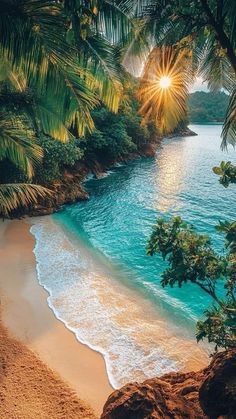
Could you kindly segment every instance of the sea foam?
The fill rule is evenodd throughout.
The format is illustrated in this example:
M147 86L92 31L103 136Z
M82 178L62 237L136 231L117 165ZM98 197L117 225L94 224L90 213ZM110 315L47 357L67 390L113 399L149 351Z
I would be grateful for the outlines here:
M164 319L160 318L150 302L116 280L112 271L105 266L78 240L66 233L63 228L50 217L43 217L36 220L30 231L36 237L36 243L34 251L36 258L39 283L49 292L48 303L54 312L57 318L64 322L67 328L74 332L78 340L99 352L104 356L110 383L115 389L131 380L140 381L153 376L159 376L170 371L176 371L185 367L185 363L191 358L194 363L204 359L202 351L194 341L179 336Z

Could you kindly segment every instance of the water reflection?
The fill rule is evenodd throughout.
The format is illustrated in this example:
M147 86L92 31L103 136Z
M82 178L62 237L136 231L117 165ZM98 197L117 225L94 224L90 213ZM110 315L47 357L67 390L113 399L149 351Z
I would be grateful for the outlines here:
M185 139L176 138L175 140L168 140L171 142L165 144L157 155L156 158L156 165L158 169L155 180L154 185L156 189L156 197L153 201L154 208L159 212L162 213L169 211L176 212L184 205L181 201L180 194L187 187L186 178L189 174L190 169L193 170L197 160L195 154L196 149L193 148L193 155L189 159L189 148Z

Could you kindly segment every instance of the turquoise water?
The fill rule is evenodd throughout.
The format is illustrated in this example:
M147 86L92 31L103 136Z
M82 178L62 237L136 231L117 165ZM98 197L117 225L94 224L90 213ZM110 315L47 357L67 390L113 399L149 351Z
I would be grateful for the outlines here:
M53 219L61 229L59 238L56 227L35 226L34 234L40 239L40 234L47 234L49 239L44 254L38 243L36 251L40 281L50 292L50 303L61 320L74 331L79 339L104 354L110 379L114 386L122 384L131 379L142 379L149 375L153 375L185 367L191 360L188 353L190 346L195 362L205 350L195 344L194 333L195 322L210 301L208 297L195 286L186 286L182 289L163 289L160 285L160 275L165 266L160 256L148 257L144 250L153 225L159 215L167 219L177 214L195 227L197 231L210 234L214 245L218 251L223 251L222 237L215 229L218 220L233 220L235 216L235 192L233 187L226 189L221 186L210 168L223 160L230 160L236 164L236 152L231 148L228 153L220 151L220 126L191 126L198 136L191 137L166 139L153 158L143 158L115 168L103 179L88 179L83 186L91 194L88 201L67 206L60 212L54 215ZM43 264L47 252L51 261L55 258L55 265L64 275L54 278L55 267L51 266L51 272L48 276L48 265ZM181 346L180 339L189 341ZM48 279L52 275L54 282ZM182 358L186 359L186 365Z

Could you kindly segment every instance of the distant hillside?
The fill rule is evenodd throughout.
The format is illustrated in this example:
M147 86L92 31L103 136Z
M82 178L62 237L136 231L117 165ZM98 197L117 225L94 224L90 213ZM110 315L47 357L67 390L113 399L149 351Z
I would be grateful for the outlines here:
M189 121L192 123L198 123L219 122L223 122L225 115L229 99L229 96L222 92L215 92L217 93L207 92L197 92L190 94L188 103L189 111L188 110L189 116Z

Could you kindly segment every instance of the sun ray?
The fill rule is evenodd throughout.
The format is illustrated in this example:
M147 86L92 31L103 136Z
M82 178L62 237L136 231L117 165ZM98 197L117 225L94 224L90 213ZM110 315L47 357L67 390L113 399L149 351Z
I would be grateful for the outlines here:
M171 47L159 47L153 49L146 63L141 81L139 92L139 97L142 103L140 111L145 120L153 119L161 132L169 132L174 130L178 123L186 115L186 100L188 92L188 88L192 81L192 77L189 53L186 49L178 51Z

